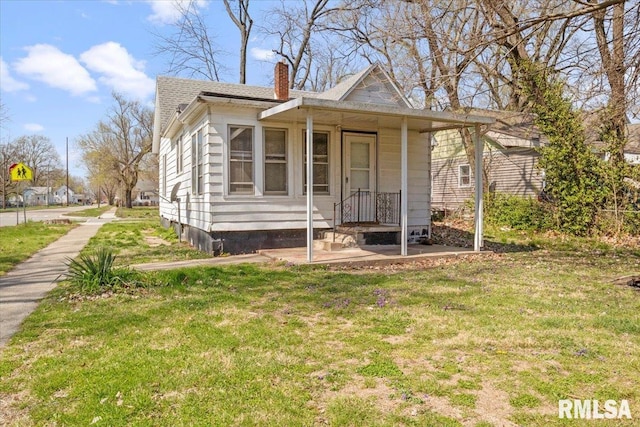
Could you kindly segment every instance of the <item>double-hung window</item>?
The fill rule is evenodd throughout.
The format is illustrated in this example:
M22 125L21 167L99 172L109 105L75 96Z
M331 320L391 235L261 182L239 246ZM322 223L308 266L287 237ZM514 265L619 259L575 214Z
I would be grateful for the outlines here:
M313 194L329 194L329 132L313 132ZM307 179L306 175L307 155L307 133L304 131L304 158L303 162L304 168L303 174L304 178L304 195L307 191Z
M192 182L192 194L198 195L203 193L203 180L204 176L203 165L203 160L204 156L203 149L203 139L202 128L192 135L191 144Z
M471 165L468 164L464 165L459 165L458 182L458 186L461 187L470 187L471 185L471 181L470 166Z
M287 131L283 129L264 129L264 194L269 195L286 195L288 190L287 185Z
M162 157L162 193L165 197L167 194L167 167L166 154L163 154Z
M183 140L182 136L181 136L177 138L176 143L176 173L181 173L183 170Z
M253 128L245 126L235 126L231 125L229 129L229 194L254 194L253 165L254 150L253 149Z

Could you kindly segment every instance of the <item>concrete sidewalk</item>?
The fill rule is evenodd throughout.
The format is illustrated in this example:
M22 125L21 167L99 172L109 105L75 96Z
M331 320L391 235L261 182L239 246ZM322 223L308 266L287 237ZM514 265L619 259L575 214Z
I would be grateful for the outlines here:
M115 215L114 209L98 219L92 218L71 230L65 235L0 277L0 348L4 347L9 338L18 330L21 323L37 306L39 302L49 291L53 289L67 271L67 258L75 258L83 248L104 223L111 221Z

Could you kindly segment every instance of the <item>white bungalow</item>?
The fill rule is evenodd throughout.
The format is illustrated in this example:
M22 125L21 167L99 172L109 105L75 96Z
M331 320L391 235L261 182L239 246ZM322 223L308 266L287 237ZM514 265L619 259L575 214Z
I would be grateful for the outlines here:
M25 202L29 206L39 206L53 204L54 200L53 193L51 187L30 187L25 189L23 193Z
M479 136L481 126L494 122L491 118L414 109L384 69L375 64L322 93L289 90L287 65L279 62L275 70L275 88L163 77L157 78L153 152L159 154L160 215L165 225L175 227L195 246L210 252L244 253L266 248L306 246L308 260L313 261L313 239L341 224L377 232L400 242L400 253L406 256L408 242L430 233L431 133L438 130L471 126ZM481 250L482 222L480 218L476 223L475 250ZM482 197L478 197L476 215L480 215ZM477 164L483 161L480 153Z
M61 185L54 193L54 203L59 204L68 204L66 203L72 204L77 203L75 196L75 192L71 189L65 185Z

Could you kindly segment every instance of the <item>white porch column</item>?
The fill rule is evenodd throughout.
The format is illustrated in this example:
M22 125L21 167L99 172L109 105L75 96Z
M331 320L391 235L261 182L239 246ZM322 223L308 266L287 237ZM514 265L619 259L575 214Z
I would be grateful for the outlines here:
M475 216L474 251L479 252L483 245L483 146L480 134L480 125L476 123L474 131L475 161L475 168L474 172L475 176Z
M407 256L408 224L408 141L407 118L403 116L401 127L401 212L401 256Z
M313 262L313 112L310 108L307 112L306 125L307 128L306 133L306 159L307 165L306 169L307 195L307 262Z

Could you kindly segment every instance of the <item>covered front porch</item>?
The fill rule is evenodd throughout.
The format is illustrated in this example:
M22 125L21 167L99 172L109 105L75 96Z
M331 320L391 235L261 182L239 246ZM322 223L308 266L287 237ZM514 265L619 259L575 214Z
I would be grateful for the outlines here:
M477 170L482 170L481 126L493 123L493 119L485 117L415 109L397 106L301 97L294 99L259 113L258 120L290 122L303 124L306 133L305 144L306 188L314 189L314 125L333 126L343 131L376 131L380 129L386 129L397 135L396 142L399 146L400 168L399 190L397 194L397 203L399 207L397 218L379 218L379 210L367 213L364 221L360 218L350 218L346 221L344 206L334 208L334 218L324 218L332 221L334 227L341 224L360 224L365 222L392 225L400 228L399 245L386 247L384 251L395 251L397 255L404 257L411 256L409 249L409 205L414 201L410 198L420 197L424 199L425 207L429 206L430 176L426 180L426 185L416 193L416 186L414 182L412 194L409 190L410 183L409 170L409 133L416 135L424 135L429 141L431 133L441 130L469 127L474 129L476 153L475 162ZM314 216L318 221L317 208L314 203L314 191L306 191L306 262L318 261L314 255ZM475 234L474 251L480 251L482 244L482 173L475 173L476 181ZM348 192L343 185L343 193L339 204L344 204L359 188L350 188ZM369 188L364 196L377 198L372 205L377 206L378 193L376 188ZM421 171L430 170L430 157L427 149L426 168ZM423 214L428 224L430 215L428 207ZM359 202L363 201L363 193L353 201ZM334 257L347 254L342 251L331 256ZM384 165L385 159L381 158L377 161ZM362 211L358 208L357 214L362 216ZM347 182L350 177L343 175Z

